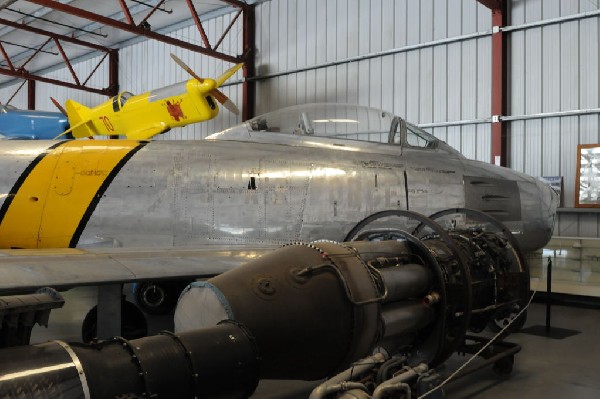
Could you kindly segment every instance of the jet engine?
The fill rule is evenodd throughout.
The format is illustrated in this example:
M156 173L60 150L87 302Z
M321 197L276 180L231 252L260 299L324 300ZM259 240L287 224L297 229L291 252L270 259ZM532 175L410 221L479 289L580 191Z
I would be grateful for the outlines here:
M169 397L241 398L251 396L260 378L317 380L340 373L315 389L312 398L346 397L377 398L393 391L410 398L411 389L419 395L440 381L433 369L455 352L481 352L502 372L509 372L518 347L507 345L507 351L490 353L485 339L467 334L481 332L488 324L502 330L493 346L502 349L501 341L510 331L511 317L522 323L529 290L529 277L526 263L511 233L492 219L486 221L495 228L483 229L480 223L460 228L451 220L452 229L445 229L434 220L444 218L448 213L429 218L406 211L390 211L395 215L416 219L420 224L410 232L402 230L387 231L388 240L334 242L324 241L291 244L212 279L190 285L181 296L176 313L176 332L129 341L121 338L84 345L57 341L35 346L10 348L0 353L16 361L0 363L0 397L16 397L23 394L53 397L69 394L85 397ZM350 236L375 239L382 231L364 228L389 213L373 215L359 224ZM468 220L482 215L461 209Z

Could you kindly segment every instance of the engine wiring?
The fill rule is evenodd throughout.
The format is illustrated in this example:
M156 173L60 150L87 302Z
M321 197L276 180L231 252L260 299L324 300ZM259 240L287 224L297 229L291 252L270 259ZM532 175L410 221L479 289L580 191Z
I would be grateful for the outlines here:
M537 292L539 287L540 282L539 280L536 288L531 295L527 304L515 317L511 320L491 339L478 351L474 354L463 364L456 370L452 373L443 381L438 385L417 398L417 399L421 399L425 398L443 387L450 382L454 378L466 367L485 350L496 341L496 339L502 335L529 307L534 297Z

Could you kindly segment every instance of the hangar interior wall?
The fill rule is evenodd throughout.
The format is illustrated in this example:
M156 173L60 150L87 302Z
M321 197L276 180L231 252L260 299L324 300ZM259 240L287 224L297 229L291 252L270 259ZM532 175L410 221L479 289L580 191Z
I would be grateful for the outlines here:
M510 138L510 167L535 176L564 176L564 208L574 207L577 163L577 144L600 143L599 120L600 97L598 76L600 69L598 56L600 47L599 33L599 2L595 0L564 1L556 0L535 0L521 1L513 0L511 5L510 22L512 26L533 23L568 16L582 16L569 21L522 29L510 33L510 101L508 112L512 115L523 115L590 110L590 112L572 116L555 116L510 122L508 126ZM559 219L555 229L556 236L600 237L598 213L591 210L581 213L566 209L559 214Z
M490 50L491 40L489 36L413 49L409 47L489 30L491 26L491 12L475 1L447 0L404 1L380 0L317 1L280 0L263 3L257 7L257 73L261 76L278 74L316 65L323 67L261 80L257 90L257 112L269 111L279 107L308 102L332 102L353 103L386 109L417 124L489 117L490 106ZM432 128L434 134L458 149L468 157L488 161L490 156L490 124L471 125ZM373 58L359 60L355 58L374 53ZM376 55L394 49L400 50L386 55Z
M474 0L278 0L259 1L256 7L256 48L257 86L256 113L262 113L286 106L309 102L339 102L356 103L386 109L422 126L469 157L489 162L491 142L491 11ZM564 209L560 214L554 235L600 237L598 214L593 211L578 213L569 210L574 203L577 144L600 143L599 122L599 5L597 0L510 0L509 5L509 28L507 32L509 89L508 116L519 116L566 111L593 110L578 116L548 116L531 119L519 118L506 122L509 135L509 166L535 176L564 176ZM125 46L119 53L121 90L139 93L187 79L188 75L170 60L169 53L174 52L202 76L215 77L231 65L154 41L142 41ZM197 139L240 122L240 118L223 109L215 120L175 130L159 137L163 139ZM49 96L65 101L69 97L89 106L107 99L101 96L37 82L37 109L54 109ZM242 25L238 20L220 49L238 55L242 45ZM228 14L205 21L205 30L213 43L234 15ZM169 33L180 39L201 43L197 29L192 25ZM241 108L241 87L239 83L222 88ZM97 63L97 58L75 64L75 69L85 77ZM104 64L92 78L99 88L107 85L102 80L107 74ZM48 73L53 77L71 81L70 71L65 68ZM11 104L26 108L26 89L17 95ZM10 97L15 87L0 89L0 98ZM560 22L551 21L571 15L571 20ZM230 80L240 81L240 72Z
M257 68L259 76L273 76L261 81L258 87L258 113L304 102L348 102L384 108L422 126L463 153L467 157L489 162L491 147L491 12L474 0L439 0L404 1L382 0L316 1L281 0L264 3L257 7ZM508 160L511 168L536 176L564 176L564 208L559 215L555 234L565 236L600 237L598 214L593 211L580 213L569 210L574 206L577 144L600 143L598 76L599 28L599 1L513 0L509 2L508 25L517 28L506 32L508 47L508 116L527 116L532 114L588 110L593 111L577 116L548 116L531 119L520 118L504 122L510 138ZM553 19L571 16L572 20L560 22Z

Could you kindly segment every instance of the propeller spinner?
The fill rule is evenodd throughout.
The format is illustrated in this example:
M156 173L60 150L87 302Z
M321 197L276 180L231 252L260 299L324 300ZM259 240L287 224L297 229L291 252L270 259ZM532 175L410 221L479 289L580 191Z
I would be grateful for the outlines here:
M237 107L224 93L217 89L221 85L243 66L243 63L241 63L236 65L229 69L218 78L216 80L216 88L209 92L213 97L227 109L231 112L237 115L239 114L239 110ZM204 82L204 79L200 77L186 64L179 58L175 54L171 53L170 55L173 60L183 69L190 74L193 78L197 80L201 83Z

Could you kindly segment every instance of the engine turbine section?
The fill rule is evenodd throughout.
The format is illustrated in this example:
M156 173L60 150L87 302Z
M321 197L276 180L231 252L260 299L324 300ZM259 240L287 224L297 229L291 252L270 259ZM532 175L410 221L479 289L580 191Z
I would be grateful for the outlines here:
M496 232L477 228L456 228L445 230L431 218L401 210L402 215L416 218L422 224L412 232L395 231L395 240L297 243L285 246L238 268L208 280L191 284L180 298L176 312L176 334L126 341L121 339L89 345L48 344L11 349L10 357L27 361L0 364L0 397L15 397L15 392L39 392L49 380L55 386L64 386L64 377L74 386L84 387L93 396L143 395L160 397L175 385L183 398L198 395L209 398L250 396L258 378L316 380L342 372L315 394L315 398L340 390L352 389L361 394L353 397L380 397L389 390L400 389L410 392L416 383L407 385L413 377L442 363L456 350L463 351L468 330L479 333L487 324L503 327L507 314L524 307L529 293L529 277L526 263L510 233L501 226ZM49 378L43 373L38 376L32 370L55 370L56 364L70 364L77 373L67 376L62 368ZM374 360L368 362L360 381L346 381L345 377L358 375L354 362L369 356ZM228 396L214 389L219 378L232 382ZM428 378L419 378L421 390L429 389ZM31 353L42 351L53 356L31 357ZM165 367L174 370L178 372L161 372ZM22 380L5 376L25 376ZM54 397L47 390L44 397Z
M261 356L261 377L275 379L318 379L343 369L352 362L380 348L391 354L402 352L409 355L412 362L425 363L432 367L445 361L463 342L468 331L479 332L508 309L523 308L529 292L529 275L525 261L514 241L502 234L474 229L445 231L432 220L419 216L433 227L433 232L421 238L402 232L403 239L394 241L357 241L338 243L326 241L288 245L239 268L206 281L194 283L182 294L175 315L176 331L206 328L225 318L242 323L254 334Z

